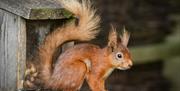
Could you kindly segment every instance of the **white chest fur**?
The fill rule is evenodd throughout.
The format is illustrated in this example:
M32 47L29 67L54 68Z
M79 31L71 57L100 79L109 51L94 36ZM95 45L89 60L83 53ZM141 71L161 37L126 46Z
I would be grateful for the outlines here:
M108 69L105 73L103 77L105 79L111 74L114 69L115 68L112 68Z

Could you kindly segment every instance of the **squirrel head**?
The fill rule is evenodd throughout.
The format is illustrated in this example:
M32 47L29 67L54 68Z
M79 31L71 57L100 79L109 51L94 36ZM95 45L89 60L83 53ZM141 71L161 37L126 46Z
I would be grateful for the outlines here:
M121 69L119 70L124 70L128 69L132 66L132 62L131 55L127 47L129 40L130 35L125 29L124 27L123 32L121 36L117 36L117 34L116 30L112 25L112 28L109 34L108 39L108 45L107 49L108 47L109 59L112 61L110 61L114 68Z

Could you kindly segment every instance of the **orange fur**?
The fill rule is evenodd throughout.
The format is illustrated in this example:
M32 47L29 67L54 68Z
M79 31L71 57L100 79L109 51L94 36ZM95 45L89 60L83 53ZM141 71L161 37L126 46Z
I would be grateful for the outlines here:
M104 84L106 79L111 73L115 68L125 70L132 66L131 56L128 50L127 45L129 38L129 32L124 32L120 39L117 35L115 28L112 29L109 35L109 39L107 47L101 48L96 45L86 43L82 44L78 44L73 47L68 49L63 53L59 57L57 61L54 66L52 66L53 62L52 63L52 58L54 53L57 49L59 45L63 44L65 42L72 40L76 40L85 41L93 39L99 31L98 29L100 18L95 14L95 10L93 9L89 0L82 0L82 4L77 0L59 0L65 8L74 14L75 17L79 19L78 25L73 24L67 25L61 28L57 28L56 30L46 37L43 44L39 48L39 62L37 71L39 72L38 76L44 85L44 87L56 90L71 91L76 91L80 89L82 85L84 80L86 80L90 87L91 91L106 91Z
M46 83L46 87L58 90L59 89L63 89L66 91L74 91L79 90L84 80L85 79L86 79L92 91L106 91L105 88L104 84L106 79L115 68L121 67L123 68L118 68L123 70L127 69L132 66L132 63L130 54L126 46L125 46L120 42L116 41L116 39L112 39L113 41L108 41L111 42L116 42L118 43L115 43L112 45L101 48L95 45L91 44L85 44L87 43L75 45L74 47L67 49L64 53L60 55L55 65L52 74L49 76L51 76ZM115 56L117 52L122 52L124 56L124 57L119 64L115 57ZM114 30L115 35L110 34L110 38L117 38ZM91 63L89 64L86 63L87 59ZM44 75L48 77L48 74ZM113 47L116 48L112 50ZM118 45L113 45L116 44ZM91 65L89 66L86 65Z

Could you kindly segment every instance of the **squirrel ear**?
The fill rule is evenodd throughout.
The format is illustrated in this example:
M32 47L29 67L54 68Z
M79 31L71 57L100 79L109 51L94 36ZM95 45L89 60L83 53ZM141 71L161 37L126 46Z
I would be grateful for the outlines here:
M129 41L130 35L131 34L127 31L126 30L124 26L123 30L123 34L119 37L121 38L121 43L125 46L127 46Z
M112 51L117 48L117 35L116 30L111 24L111 28L112 28L109 33L108 40L108 47L111 48Z

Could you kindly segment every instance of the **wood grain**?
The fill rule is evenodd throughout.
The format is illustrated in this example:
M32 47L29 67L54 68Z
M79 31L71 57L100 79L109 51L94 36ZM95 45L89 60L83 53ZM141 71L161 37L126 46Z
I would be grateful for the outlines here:
M67 18L71 16L71 13L67 13L69 12L65 10L58 1L59 0L0 0L0 8L2 8L2 9L17 15L27 19L31 19L35 20L42 19L60 19Z
M14 91L18 88L20 88L20 86L19 84L23 78L24 71L25 69L26 51L26 36L25 21L20 17L2 10L0 10L0 15L1 19L0 24L0 70L0 91Z

